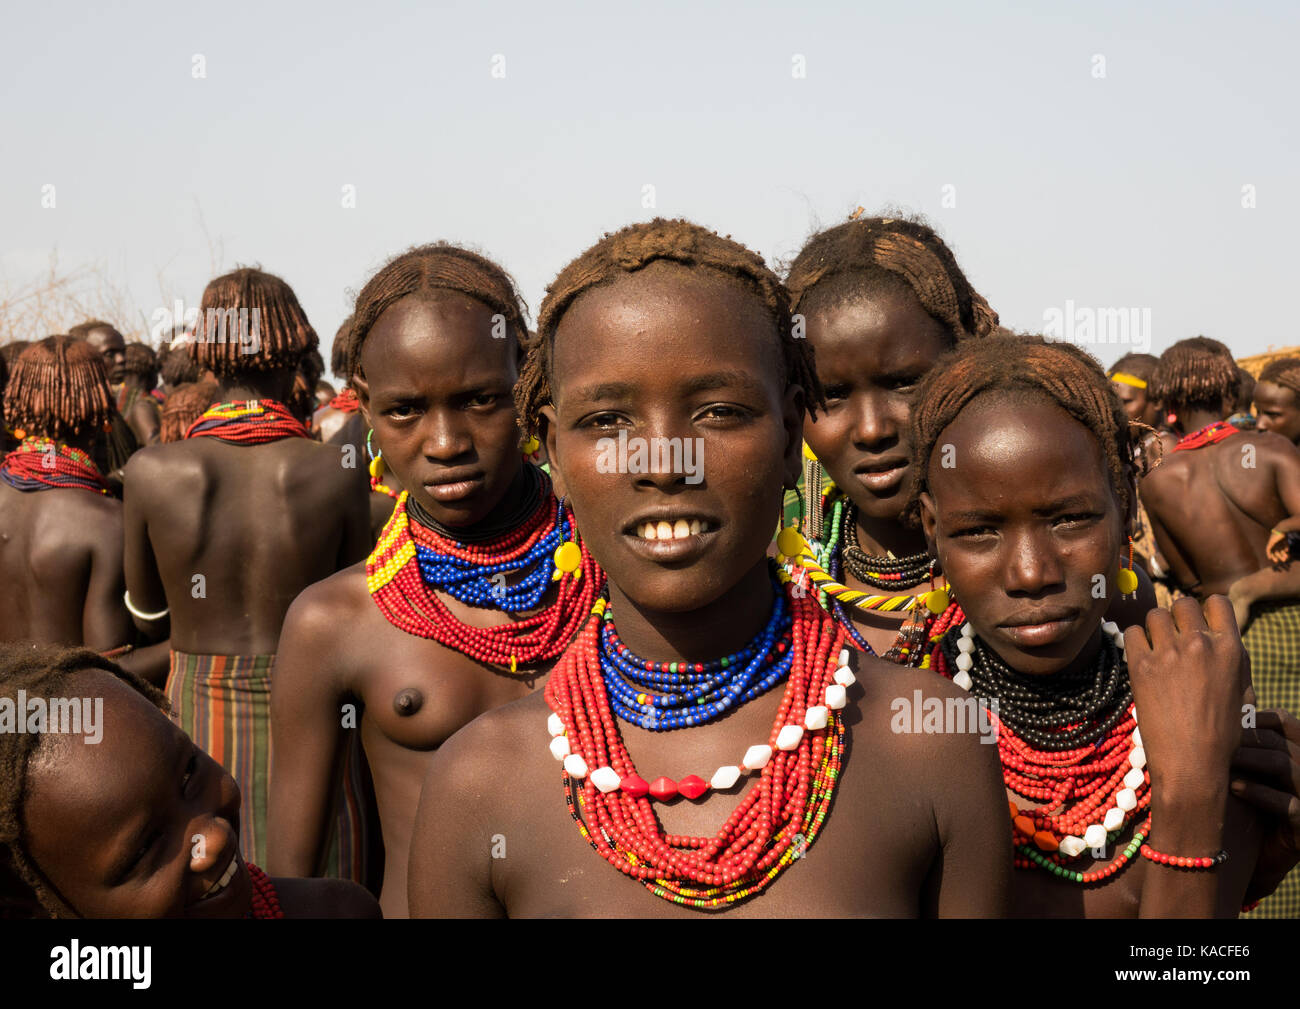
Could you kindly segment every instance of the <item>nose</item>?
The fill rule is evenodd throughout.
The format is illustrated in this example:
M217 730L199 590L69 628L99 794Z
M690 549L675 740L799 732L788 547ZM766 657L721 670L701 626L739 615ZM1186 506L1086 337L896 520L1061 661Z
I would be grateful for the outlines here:
M187 839L190 849L190 870L197 875L218 868L223 868L230 861L233 851L238 848L238 836L232 823L223 816L209 813L195 818L190 824Z
M1064 579L1064 569L1048 537L1031 530L1005 532L1007 551L1004 566L1004 587L1009 596L1037 596L1062 587Z
M852 435L855 444L860 448L887 447L898 440L899 424L881 391L875 390L862 393L854 399L854 421Z
M703 439L691 438L689 425L680 425L667 418L659 418L641 428L634 437L629 435L627 445L627 468L638 487L656 488L667 492L703 480Z
M449 462L468 453L472 448L472 441L464 427L459 423L455 412L446 410L431 410L426 417L422 450L428 459Z

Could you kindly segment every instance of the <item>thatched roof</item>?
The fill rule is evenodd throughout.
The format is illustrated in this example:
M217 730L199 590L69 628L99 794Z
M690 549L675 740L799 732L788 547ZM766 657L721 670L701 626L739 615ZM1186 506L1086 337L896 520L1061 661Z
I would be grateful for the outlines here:
M1300 357L1300 345L1276 350L1271 350L1267 353L1255 355L1237 360L1238 364L1253 376L1257 378L1263 368L1276 359L1284 357Z

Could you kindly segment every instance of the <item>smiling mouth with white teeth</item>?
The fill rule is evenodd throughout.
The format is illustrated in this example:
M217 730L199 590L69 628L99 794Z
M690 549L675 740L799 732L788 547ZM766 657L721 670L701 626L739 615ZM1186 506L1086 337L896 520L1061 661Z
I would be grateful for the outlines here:
M641 523L632 528L637 539L650 540L663 540L684 539L690 536L713 531L717 527L707 520L681 518L671 522L665 520Z
M211 899L223 892L234 878L239 869L239 858L237 853L231 860L221 877L208 888L199 901Z

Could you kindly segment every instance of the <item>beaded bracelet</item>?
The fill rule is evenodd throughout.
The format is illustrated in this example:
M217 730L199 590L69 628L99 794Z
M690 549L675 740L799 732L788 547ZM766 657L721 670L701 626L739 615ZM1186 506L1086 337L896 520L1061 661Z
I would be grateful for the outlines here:
M1222 849L1213 856L1195 857L1188 857L1168 855L1157 851L1147 844L1143 844L1139 853L1144 857L1160 864L1176 868L1197 869L1210 869L1227 861L1228 853Z

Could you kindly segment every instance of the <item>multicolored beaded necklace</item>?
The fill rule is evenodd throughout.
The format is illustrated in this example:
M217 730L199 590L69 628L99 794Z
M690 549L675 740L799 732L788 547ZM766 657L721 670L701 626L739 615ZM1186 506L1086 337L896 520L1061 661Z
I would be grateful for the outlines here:
M251 863L245 863L253 884L251 909L247 917L257 919L283 919L285 915L280 905L277 892L271 879L257 866Z
M333 409L345 414L350 414L359 411L359 398L353 388L349 387L329 401L328 406Z
M998 709L989 716L998 734L998 745L1005 785L1015 794L1046 805L1026 810L1009 801L1016 868L1036 866L1066 880L1086 885L1105 881L1128 865L1151 831L1148 814L1118 857L1100 870L1080 872L1067 866L1088 851L1110 845L1151 806L1150 780L1129 684L1122 631L1113 622L1104 622L1102 646L1092 666L1077 673L1035 677L1016 673L976 637L969 622L942 637L931 654L931 667L977 697L997 699Z
M537 473L542 482L537 502L528 517L508 531L483 542L465 543L410 518L407 491L402 492L367 564L367 588L388 622L409 634L434 640L482 663L508 667L511 672L558 657L577 632L604 586L604 575L579 540L572 512L554 497L548 476ZM466 604L513 613L535 608L553 582L560 582L555 602L536 613L512 622L486 628L470 626L455 617L434 590L443 591Z
M1178 451L1192 450L1221 441L1241 431L1227 420L1219 420L1179 439L1173 450Z
M87 453L44 436L33 435L23 439L19 446L0 461L0 479L17 490L28 492L55 489L81 489L105 495L109 494L109 485Z
M292 437L310 438L310 434L304 425L280 402L268 399L236 401L211 406L185 431L184 438L213 437L230 444L257 445Z
M779 590L772 617L754 642L732 655L707 663L652 663L636 659L620 645L605 599L592 610L602 619L590 623L555 668L544 692L553 713L548 720L552 754L564 763L562 777L568 808L582 836L606 861L665 900L696 909L721 908L760 893L808 849L828 815L840 771L846 725L838 713L846 704L846 688L854 682L842 629L814 601ZM768 741L747 748L740 765L723 765L708 782L693 774L676 783L662 776L650 784L638 774L622 739L608 687L627 674L625 663L638 663L684 699L708 679L733 699L768 681L767 671L779 667L788 683ZM665 835L647 797L665 801L681 794L694 801L712 789L729 789L739 780L743 768L761 776L720 829L711 837ZM711 723L733 705L714 702L703 716L678 725ZM636 713L657 698L645 694L632 720L642 724Z

